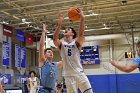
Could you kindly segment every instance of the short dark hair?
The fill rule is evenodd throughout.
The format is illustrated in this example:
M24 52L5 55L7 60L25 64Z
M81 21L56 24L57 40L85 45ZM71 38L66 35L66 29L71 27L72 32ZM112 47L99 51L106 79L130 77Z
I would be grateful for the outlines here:
M35 71L31 71L30 70L29 75L31 75L31 73L35 73L33 74L36 75Z
M46 52L46 51L50 50L53 51L52 48L46 48L44 51L44 55Z
M136 46L140 47L140 40L139 40L136 45Z
M73 29L75 28L69 27L72 31L72 32L74 35L73 34L73 39L75 39L77 35L76 31Z

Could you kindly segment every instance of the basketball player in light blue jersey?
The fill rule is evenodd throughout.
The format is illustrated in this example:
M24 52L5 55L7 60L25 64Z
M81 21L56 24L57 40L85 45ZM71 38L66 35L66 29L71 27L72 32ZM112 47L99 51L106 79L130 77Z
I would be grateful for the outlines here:
M62 63L61 61L59 62L54 62L53 59L53 50L50 48L44 49L45 37L45 36L47 32L46 26L47 27L44 23L43 25L43 28L42 35L40 39L40 43L39 54L39 62L38 66L39 64L40 74L40 83L41 87L38 92L39 93L54 93L55 85L56 77L56 73L57 67L62 67Z
M67 93L78 93L78 88L80 89L82 93L93 93L92 88L88 79L83 70L83 68L80 62L81 62L80 57L80 49L82 45L83 41L84 27L84 16L83 12L79 9L76 10L79 12L80 18L80 25L78 37L76 39L76 33L74 29L72 28L71 27L66 29L64 33L65 39L64 41L60 41L59 39L59 35L61 27L63 21L63 17L61 14L59 17L58 25L54 34L53 39L55 46L59 49L61 56L63 64L63 72L66 84L67 89Z
M124 72L131 72L137 68L140 68L140 41L138 41L136 47L138 57L136 57L133 61L133 63L129 66L124 66L120 64L119 64L114 60L111 61L111 64L120 70Z

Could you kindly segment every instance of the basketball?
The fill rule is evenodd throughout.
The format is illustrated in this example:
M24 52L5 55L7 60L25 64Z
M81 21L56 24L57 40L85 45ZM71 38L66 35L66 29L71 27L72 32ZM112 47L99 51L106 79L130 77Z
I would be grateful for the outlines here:
M68 12L68 16L70 21L76 21L80 19L80 16L78 12L77 7L73 7L69 9Z

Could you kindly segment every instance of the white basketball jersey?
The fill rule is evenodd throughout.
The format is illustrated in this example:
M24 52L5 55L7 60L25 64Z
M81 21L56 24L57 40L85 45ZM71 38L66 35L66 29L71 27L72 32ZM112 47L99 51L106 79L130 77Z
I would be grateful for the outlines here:
M35 77L36 78L31 79L33 78L29 78L30 82L30 93L36 93L36 88L38 84L37 82L37 78Z
M80 57L80 53L79 49L78 49L76 44L75 41L76 40L72 41L71 43L66 43L68 42L63 41L61 47L60 52L63 63L63 72L64 76L74 76L78 74L82 74L83 70L83 68L80 62L81 61Z

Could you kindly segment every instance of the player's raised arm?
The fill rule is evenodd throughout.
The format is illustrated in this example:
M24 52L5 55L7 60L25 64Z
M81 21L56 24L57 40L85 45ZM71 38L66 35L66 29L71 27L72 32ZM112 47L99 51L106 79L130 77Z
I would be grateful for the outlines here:
M59 19L58 24L56 28L55 32L53 36L53 40L54 44L57 48L59 48L61 43L59 39L59 35L61 28L63 20L63 16L61 15L59 15Z
M44 48L45 36L47 32L47 31L46 27L47 29L47 25L43 24L43 28L42 33L40 40L39 51L39 61L38 59L39 63L39 67L42 67L44 63L46 60L44 53Z
M81 47L83 42L83 37L85 28L84 24L85 26L84 19L84 15L82 10L81 9L77 9L79 13L80 17L80 22L79 29L79 33L77 38L77 42L79 45L79 47Z
M119 65L116 61L112 60L111 63L111 64L120 70L124 72L128 72L126 73L131 72L134 70L138 67L136 64L132 64L129 66L124 66L120 64Z

